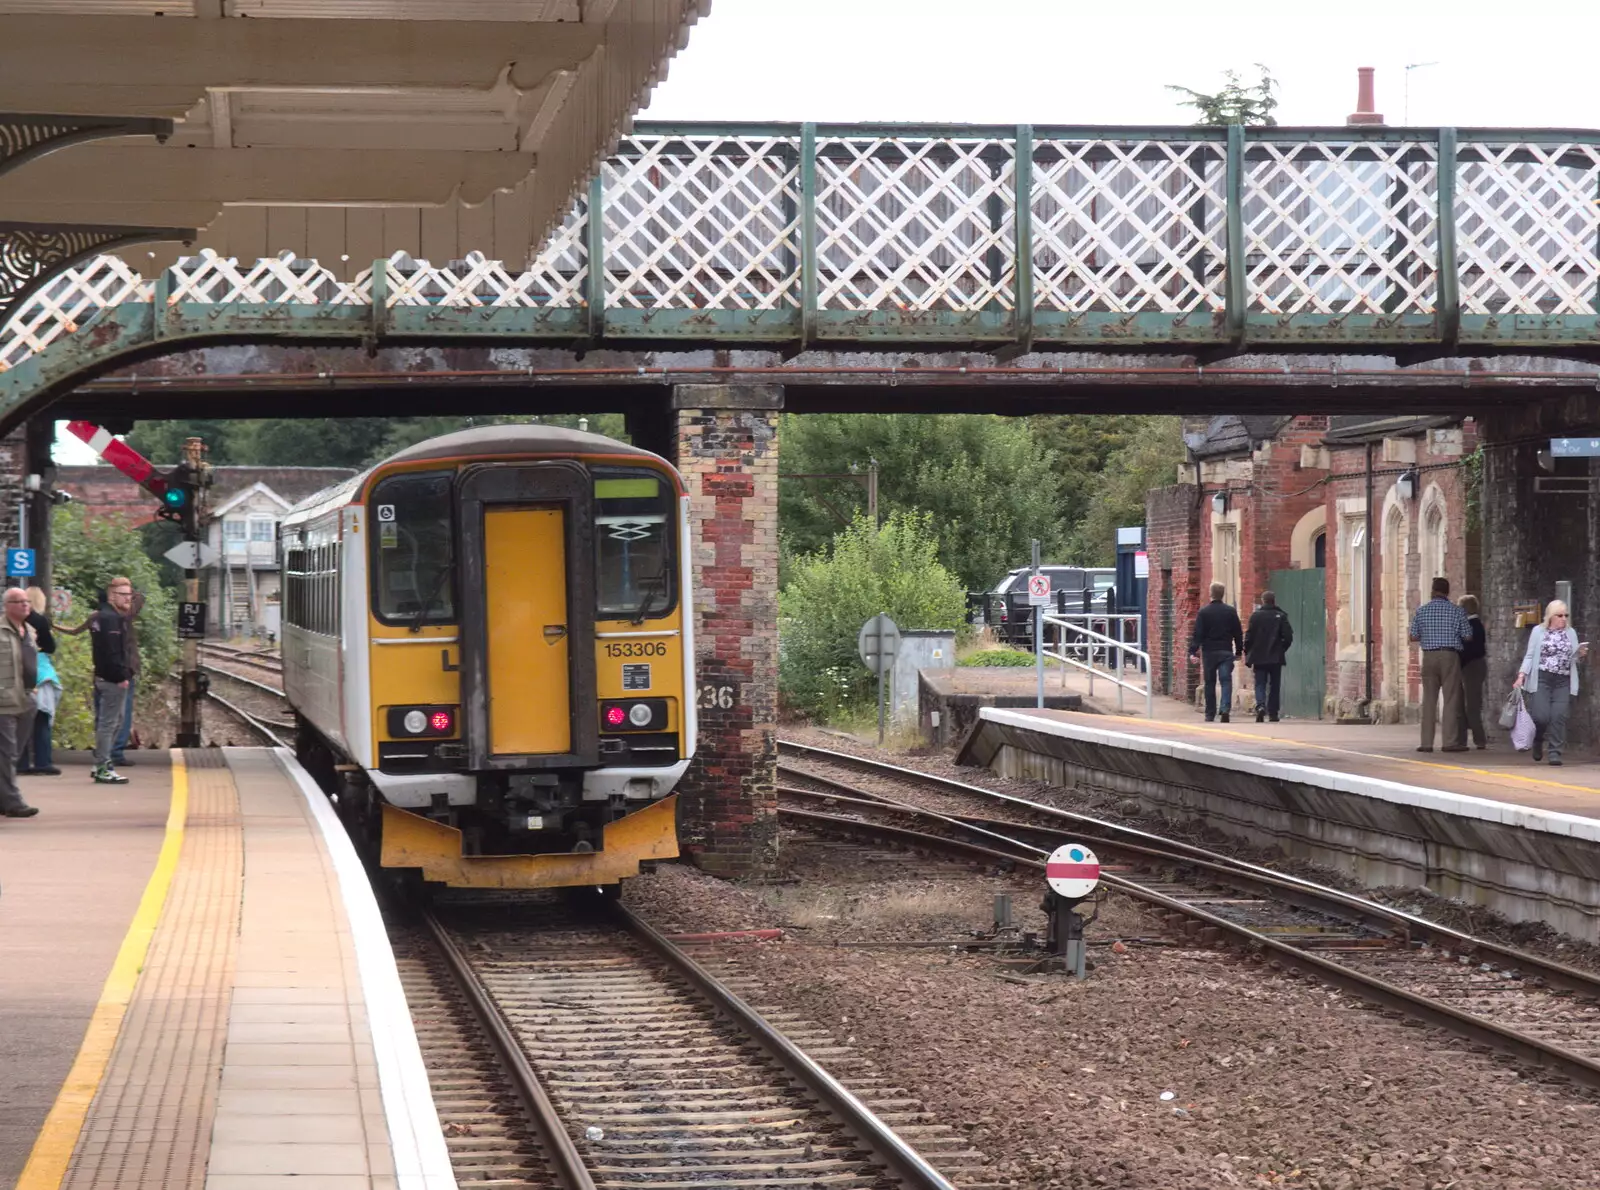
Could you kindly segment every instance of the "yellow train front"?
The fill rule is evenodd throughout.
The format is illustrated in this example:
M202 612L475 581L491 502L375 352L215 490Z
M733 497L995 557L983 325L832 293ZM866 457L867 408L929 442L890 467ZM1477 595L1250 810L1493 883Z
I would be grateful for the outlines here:
M674 789L696 746L686 502L681 477L657 455L595 435L529 424L467 430L419 443L290 511L281 529L284 687L299 722L299 757L331 793L347 826L388 868L417 871L424 880L459 887L614 886L649 860L677 856Z

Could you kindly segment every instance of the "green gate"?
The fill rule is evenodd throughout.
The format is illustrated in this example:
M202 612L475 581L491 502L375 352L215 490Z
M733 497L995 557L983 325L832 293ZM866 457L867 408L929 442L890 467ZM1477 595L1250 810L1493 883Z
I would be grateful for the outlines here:
M1325 693L1326 627L1325 592L1326 571L1322 568L1273 571L1268 578L1278 606L1288 614L1294 635L1282 678L1281 710L1284 715L1307 718L1321 718Z

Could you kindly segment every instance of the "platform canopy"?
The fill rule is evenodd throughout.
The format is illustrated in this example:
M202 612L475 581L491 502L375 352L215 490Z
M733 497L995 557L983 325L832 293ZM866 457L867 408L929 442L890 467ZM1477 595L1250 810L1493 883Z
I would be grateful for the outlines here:
M476 251L519 266L537 250L657 82L710 0L0 0L0 168L0 224L199 229L197 241L142 244L123 253L145 272L205 246L248 261L289 251L351 274L398 250L444 262ZM31 160L14 161L30 145L59 144L77 128L84 138ZM131 134L107 138L91 126L106 117Z

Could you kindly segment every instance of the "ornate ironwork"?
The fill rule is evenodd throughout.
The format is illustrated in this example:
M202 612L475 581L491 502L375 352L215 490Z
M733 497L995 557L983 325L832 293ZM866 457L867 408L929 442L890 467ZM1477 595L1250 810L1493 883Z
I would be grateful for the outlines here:
M1058 138L1036 141L1033 169L1032 204L1035 305L1050 310L1116 312L1222 310L1226 244L1225 142Z
M1154 345L1216 356L1257 344L1369 350L1600 349L1600 134L1394 129L1156 129L649 125L624 142L540 254L525 263L476 255L439 263L397 254L350 281L293 254L240 262L206 251L180 260L168 275L165 333L213 335L236 309L240 326L272 334L491 334L566 343L610 339L719 345L965 343L1010 351ZM15 314L0 333L0 370L13 367L71 333L97 308L152 301L155 287L113 256L94 259L41 288L37 280L66 258L128 240L178 234L157 229L36 229L10 235L0 259L0 311Z
M173 132L174 121L165 118L84 116L52 114L0 113L0 175L48 153L75 144L106 138L147 135L164 140Z
M193 229L87 226L61 226L0 222L0 326L4 326L12 311L22 311L32 299L37 320L53 324L54 331L45 341L76 328L78 318L66 310L105 309L114 293L117 303L136 296L137 286L103 285L107 270L101 263L105 251L158 240L191 240L198 234ZM69 266L95 258L88 277ZM8 366L7 353L0 353L0 366ZM6 338L17 332L7 327ZM123 266L122 271L131 278L132 274Z

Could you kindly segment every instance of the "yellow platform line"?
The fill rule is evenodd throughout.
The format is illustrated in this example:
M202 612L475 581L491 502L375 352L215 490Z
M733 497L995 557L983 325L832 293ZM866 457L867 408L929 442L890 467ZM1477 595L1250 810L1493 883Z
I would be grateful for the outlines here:
M1490 769L1369 752L1279 736L1260 736L1227 728L1214 728L1210 725L1188 724L1169 721L1157 721L1160 726L1208 736L1226 736L1255 744L1281 744L1384 762L1406 764L1443 771L1469 774L1528 785L1573 791L1593 796L1600 794L1596 787L1560 782L1540 777L1528 777L1498 769ZM1477 794L1461 794L1461 796L1482 797Z
M172 793L162 846L128 930L120 946L72 1066L32 1148L15 1190L59 1190L93 1100L103 1079L170 888L184 838L188 799L187 773L180 750L172 750Z

